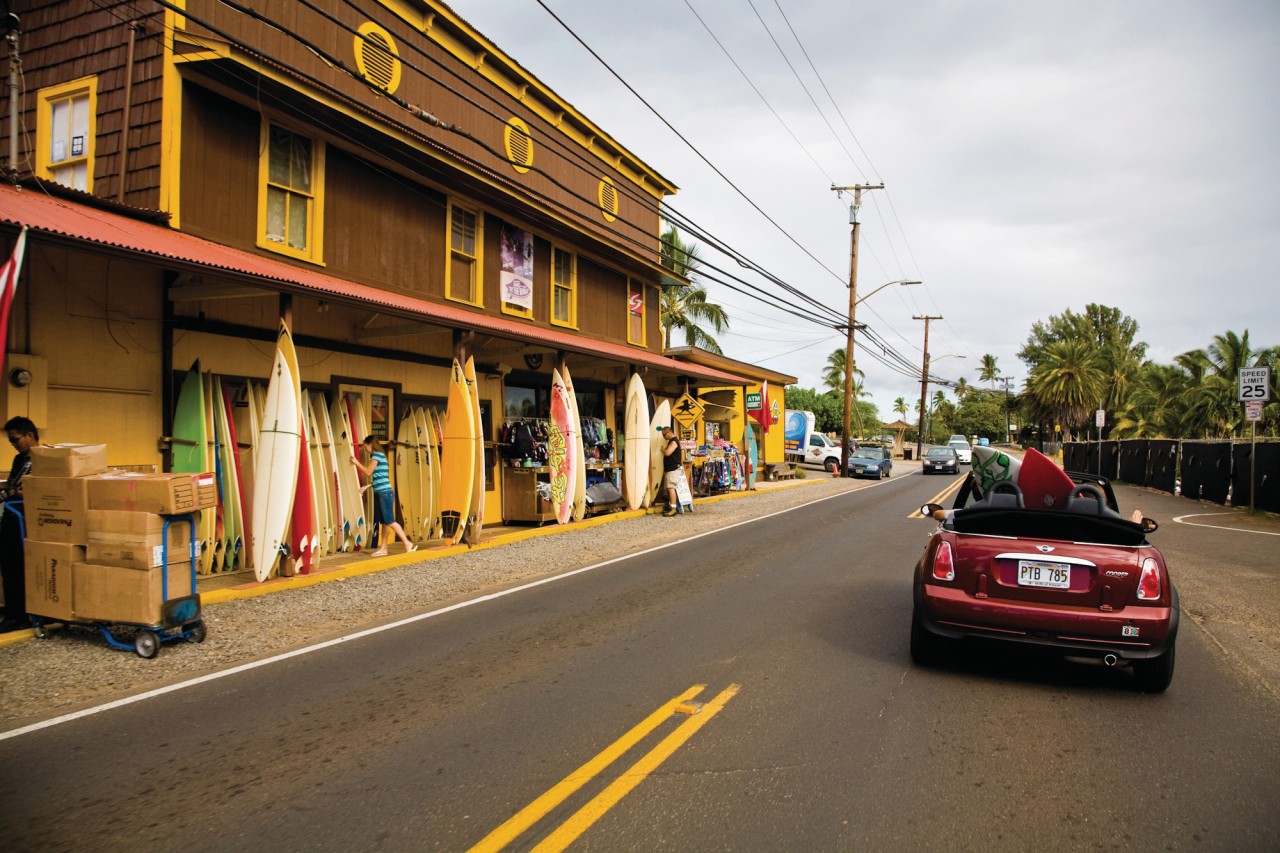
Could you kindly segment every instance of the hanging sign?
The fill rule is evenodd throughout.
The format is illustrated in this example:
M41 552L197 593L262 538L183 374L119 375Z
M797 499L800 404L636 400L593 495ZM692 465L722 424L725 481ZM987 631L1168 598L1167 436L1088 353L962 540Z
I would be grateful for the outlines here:
M1263 419L1263 401L1259 400L1247 400L1245 403L1245 410L1246 420L1252 422L1261 422Z
M672 405L672 415L677 422L686 427L690 427L701 418L705 407L686 392Z
M763 396L761 392L748 392L745 396L746 409L750 411L762 410L763 406Z
M501 230L501 258L500 284L503 303L524 312L531 312L533 304L533 263L534 243L532 233L504 223Z

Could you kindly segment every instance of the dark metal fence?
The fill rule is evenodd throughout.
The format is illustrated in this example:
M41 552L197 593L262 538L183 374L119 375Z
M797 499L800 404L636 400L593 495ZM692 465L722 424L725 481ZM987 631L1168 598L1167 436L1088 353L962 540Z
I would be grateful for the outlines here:
M1096 442L1068 442L1063 445L1064 469L1094 473L1131 484L1221 504L1249 507L1251 496L1256 509L1280 513L1280 442L1265 442L1256 444L1256 459L1252 458L1254 445L1248 442L1151 440L1127 440ZM1256 484L1256 494L1250 495L1251 483Z

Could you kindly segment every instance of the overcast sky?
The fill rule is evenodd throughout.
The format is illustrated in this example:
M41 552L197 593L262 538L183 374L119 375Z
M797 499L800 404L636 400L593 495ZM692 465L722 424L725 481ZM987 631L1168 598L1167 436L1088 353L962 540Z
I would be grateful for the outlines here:
M863 193L858 293L897 279L923 279L923 287L888 287L860 304L857 316L917 366L922 356L924 325L912 315L942 315L930 325L931 374L976 383L984 352L1020 387L1027 368L1016 356L1035 321L1095 302L1119 308L1138 322L1151 359L1164 363L1226 331L1249 332L1254 347L1280 345L1280 119L1280 1L1124 0L872 3L847 0L543 0L548 6L724 175L722 179L598 62L535 0L453 0L454 10L582 113L681 189L669 204L763 268L845 313L850 242L847 204L830 186L884 182L886 190ZM733 331L718 338L727 355L799 377L801 386L817 388L828 354L844 344L843 334L775 311L711 283L711 298L730 310ZM889 421L896 396L918 401L920 384L860 355L868 394ZM724 256L704 249L705 258L724 267Z

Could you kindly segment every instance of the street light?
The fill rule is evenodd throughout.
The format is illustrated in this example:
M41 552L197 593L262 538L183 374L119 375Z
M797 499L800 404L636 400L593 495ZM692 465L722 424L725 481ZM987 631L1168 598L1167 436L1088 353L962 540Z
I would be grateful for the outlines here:
M849 317L845 352L843 425L841 463L841 476L848 476L848 468L852 409L853 401L852 397L854 361L854 335L856 327L856 306L881 290L894 285L907 286L921 284L919 280L899 279L882 284L860 298L857 297L856 289L857 285L856 270L857 224L855 217L853 235L853 252L851 261Z

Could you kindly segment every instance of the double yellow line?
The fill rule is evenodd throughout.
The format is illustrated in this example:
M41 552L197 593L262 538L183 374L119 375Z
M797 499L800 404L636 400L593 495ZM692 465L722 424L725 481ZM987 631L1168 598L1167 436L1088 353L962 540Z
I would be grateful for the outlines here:
M940 492L928 500L924 503L933 503L944 505L946 500L959 490L964 481L964 477L957 477ZM911 519L920 519L924 517L917 508L907 517Z
M559 851L564 849L646 778L727 704L739 692L739 685L733 684L705 704L692 701L706 686L695 685L661 706L639 724L496 829L470 849L474 853L486 853L500 850L515 840L661 725L676 715L687 716L686 720L537 845L534 851Z

